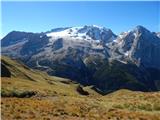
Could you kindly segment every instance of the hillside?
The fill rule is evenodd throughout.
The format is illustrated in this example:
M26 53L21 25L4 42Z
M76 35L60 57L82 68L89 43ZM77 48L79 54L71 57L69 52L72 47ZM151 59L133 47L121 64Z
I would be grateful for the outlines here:
M2 81L2 96L9 96L13 93L16 92L20 92L31 91L35 92L37 96L53 96L57 94L61 95L67 95L74 96L79 95L76 91L76 90L79 85L80 84L71 81L71 80L58 77L50 76L44 72L38 71L40 70L35 70L31 69L18 61L18 62L7 57L3 56L2 56L1 60L2 70L4 65L6 69L7 68L11 75L10 77L3 75L3 70L1 75L4 77L1 77ZM94 90L90 90L92 94L92 92Z
M2 120L23 120L60 120L91 120L89 119L98 120L116 119L125 120L131 119L144 120L160 120L160 92L136 92L123 89L117 91L103 96L99 94L92 90L92 86L83 87L76 83L71 81L72 80L52 76L52 77L43 72L29 68L18 61L2 56L1 59L1 66L3 71L1 73L1 85L2 83L1 93L2 97L1 102Z

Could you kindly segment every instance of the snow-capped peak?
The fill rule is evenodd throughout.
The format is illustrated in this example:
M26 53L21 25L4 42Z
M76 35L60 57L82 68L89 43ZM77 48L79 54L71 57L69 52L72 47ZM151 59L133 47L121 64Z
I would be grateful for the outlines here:
M67 37L75 38L77 39L92 40L101 40L107 42L109 39L109 41L113 40L116 36L111 30L104 27L100 27L96 25L92 25L88 26L86 25L82 27L67 27L69 28L55 30L51 32L47 33L47 36L54 38Z

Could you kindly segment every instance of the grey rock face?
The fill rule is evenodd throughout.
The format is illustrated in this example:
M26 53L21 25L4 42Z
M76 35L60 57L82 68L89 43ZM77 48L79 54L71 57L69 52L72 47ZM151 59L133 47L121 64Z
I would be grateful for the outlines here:
M137 26L135 29L129 32L124 35L123 36L120 40L116 40L120 42L118 44L117 42L114 46L116 49L113 51L120 53L121 59L125 61L125 60L129 60L133 62L138 65L143 65L147 67L152 67L160 69L160 37L159 39L156 35L145 28L141 26Z
M47 35L39 34L33 34L28 37L28 42L26 42L23 46L23 47L20 52L20 53L22 56L25 55L32 55L36 53L41 51L43 48L44 47L46 46L49 41L49 37L45 36Z
M54 42L52 46L53 50L54 51L55 51L63 47L63 38L60 38L58 39Z
M103 28L98 27L93 25L94 26L85 26L77 31L80 33L85 33L86 31L86 35L87 35L93 39L94 40L100 40L106 43L109 42L111 42L115 37L116 39L116 35L109 29Z
M21 32L17 31L13 31L11 32L4 37L1 41L1 46L4 47L5 47L16 44L17 43L27 40L28 36L32 34L32 33Z

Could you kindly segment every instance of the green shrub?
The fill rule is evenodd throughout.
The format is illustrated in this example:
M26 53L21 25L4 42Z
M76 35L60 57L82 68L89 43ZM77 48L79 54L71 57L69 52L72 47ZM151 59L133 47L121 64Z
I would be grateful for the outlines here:
M6 90L2 89L1 92L1 96L4 97L14 97L23 98L27 97L25 98L31 97L37 94L36 93L35 91L24 91L12 90L8 91L10 90Z
M139 104L138 106L138 110L139 109L147 111L152 111L153 109L151 104Z

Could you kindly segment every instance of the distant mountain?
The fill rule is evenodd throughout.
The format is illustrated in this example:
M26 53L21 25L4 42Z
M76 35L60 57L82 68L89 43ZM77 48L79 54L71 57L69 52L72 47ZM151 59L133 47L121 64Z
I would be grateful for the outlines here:
M138 65L143 65L146 67L151 67L160 69L160 48L160 38L158 38L158 36L154 34L142 26L137 26L136 28L128 32L122 34L117 38L115 43L112 43L115 45L111 45L110 48L115 50L113 51L115 52L111 52L115 55L112 55L113 58L118 56L122 61L128 60L133 62Z
M59 28L53 29L50 31L42 33L31 33L14 31L10 33L5 37L1 40L2 50L2 54L10 56L21 60L30 67L41 70L45 71L49 74L71 79L77 81L82 84L87 85L94 85L96 90L100 92L105 93L119 89L126 88L134 90L149 91L154 91L160 89L160 47L160 40L158 33L151 32L142 26L138 26L131 30L127 32L123 32L119 35L115 35L111 30L104 27L100 27L95 25L90 25L92 26L75 27Z

